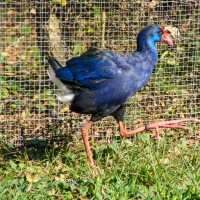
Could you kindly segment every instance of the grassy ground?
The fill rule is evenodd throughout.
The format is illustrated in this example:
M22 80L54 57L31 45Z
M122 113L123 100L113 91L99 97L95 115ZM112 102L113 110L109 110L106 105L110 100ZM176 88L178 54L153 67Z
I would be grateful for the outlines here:
M115 140L110 143L103 141L92 141L93 150L95 161L99 167L99 170L92 169L87 163L83 145L81 141L67 144L67 147L43 146L35 148L33 147L19 150L15 149L10 149L3 145L0 151L1 158L0 159L0 191L1 195L0 199L83 199L168 199L172 200L189 199L200 199L200 150L199 141L190 139L185 136L185 132L178 132L166 131L162 138L160 143L151 139L147 133L137 135L133 140L125 139Z

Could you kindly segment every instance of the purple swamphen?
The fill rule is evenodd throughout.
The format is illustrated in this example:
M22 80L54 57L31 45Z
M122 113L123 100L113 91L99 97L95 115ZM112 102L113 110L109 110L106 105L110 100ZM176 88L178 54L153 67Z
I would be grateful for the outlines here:
M173 125L173 124L186 121L192 121L196 122L200 120L193 118L188 118L176 120L154 122L131 131L126 131L123 124L124 119L125 105L126 101L139 90L143 87L148 80L157 62L157 50L155 46L155 42L162 42L169 45L173 45L172 39L165 28L154 24L147 26L140 31L137 40L137 51L130 54L117 54L111 51L101 50L93 48L82 54L81 56L75 57L67 61L65 67L63 67L58 62L50 56L48 61L50 65L50 68L48 72L50 79L56 84L60 91L57 95L58 99L63 102L71 102L70 110L77 113L86 114L91 114L91 119L82 129L82 135L89 164L95 166L94 160L93 160L88 138L88 131L94 122L111 114L116 119L119 124L120 134L123 137L127 137L146 130L153 129L157 130L156 131L155 139L159 139L159 127L166 128L174 128L187 129L187 126L177 125Z

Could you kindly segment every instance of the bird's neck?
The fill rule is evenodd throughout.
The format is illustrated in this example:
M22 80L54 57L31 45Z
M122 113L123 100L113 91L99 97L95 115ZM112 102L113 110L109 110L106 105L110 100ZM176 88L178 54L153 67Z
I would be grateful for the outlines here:
M137 51L143 54L149 53L147 54L149 54L151 59L155 61L157 61L157 50L155 46L155 42L154 42L150 40L141 39L137 41Z

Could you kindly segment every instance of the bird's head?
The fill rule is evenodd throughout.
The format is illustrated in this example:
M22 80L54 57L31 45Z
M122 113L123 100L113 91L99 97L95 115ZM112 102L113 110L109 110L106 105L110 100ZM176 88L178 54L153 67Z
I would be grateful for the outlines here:
M143 43L144 45L144 41L151 42L149 43L161 42L165 43L171 46L173 45L173 42L168 30L164 30L166 29L162 26L160 26L153 24L147 26L140 31L138 37L138 42L139 44Z
M162 26L158 26L158 27L155 32L155 36L153 37L158 37L157 43L158 42L162 42L171 46L173 45L173 42L171 36L169 34L170 32Z

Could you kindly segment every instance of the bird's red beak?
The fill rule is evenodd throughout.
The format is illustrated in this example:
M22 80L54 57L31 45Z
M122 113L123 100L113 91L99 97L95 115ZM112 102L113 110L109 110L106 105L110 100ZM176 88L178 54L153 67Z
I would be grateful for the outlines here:
M164 31L164 27L161 27L161 28L163 32L162 39L161 37L161 42L162 42L171 46L173 45L173 42L171 37L165 29Z

